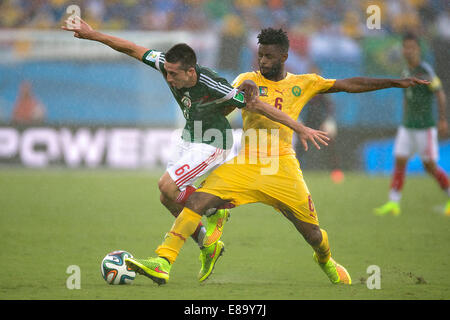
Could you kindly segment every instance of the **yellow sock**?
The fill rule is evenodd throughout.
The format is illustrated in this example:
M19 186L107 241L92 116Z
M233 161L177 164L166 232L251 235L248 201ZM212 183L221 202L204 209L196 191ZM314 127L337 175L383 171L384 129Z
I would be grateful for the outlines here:
M161 257L167 258L171 264L175 261L178 255L180 250L187 238L189 238L195 231L201 219L202 216L187 208L184 208L175 221L170 231L166 235L163 243L156 249L156 253Z
M329 245L327 232L325 230L321 229L322 237L322 241L318 247L313 247L314 250L318 259L319 264L320 263L325 263L330 259L331 255L330 247Z

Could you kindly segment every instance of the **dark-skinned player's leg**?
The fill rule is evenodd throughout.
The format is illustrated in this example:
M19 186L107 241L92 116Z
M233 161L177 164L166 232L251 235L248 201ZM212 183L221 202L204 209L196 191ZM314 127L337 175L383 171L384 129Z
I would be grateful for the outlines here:
M280 210L283 214L295 227L305 240L314 250L314 259L329 278L332 283L351 284L351 278L346 269L335 261L331 256L331 252L327 232L319 227L318 225L302 221L296 217L296 216L289 208Z

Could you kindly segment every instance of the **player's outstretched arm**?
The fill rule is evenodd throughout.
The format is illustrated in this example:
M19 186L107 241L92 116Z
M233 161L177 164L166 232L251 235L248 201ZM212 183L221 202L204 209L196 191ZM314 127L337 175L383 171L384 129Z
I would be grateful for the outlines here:
M431 83L428 81L415 78L414 77L402 79L383 79L364 77L356 77L344 79L336 80L333 86L328 90L321 93L345 92L352 93L359 93L372 91L384 89L389 88L406 88L418 85L428 85Z
M100 42L106 45L119 52L124 53L128 55L141 61L143 56L149 49L137 45L130 41L110 35L104 34L93 29L92 27L79 17L74 17L76 18L65 20L66 26L61 26L62 30L70 31L74 32L74 37Z
M258 113L263 115L271 120L285 125L296 132L298 136L300 141L303 145L306 152L308 149L308 141L313 143L316 148L320 149L319 143L327 146L330 139L324 131L317 130L307 127L291 118L287 114L268 104L255 97L251 102L247 102L245 109L249 111Z

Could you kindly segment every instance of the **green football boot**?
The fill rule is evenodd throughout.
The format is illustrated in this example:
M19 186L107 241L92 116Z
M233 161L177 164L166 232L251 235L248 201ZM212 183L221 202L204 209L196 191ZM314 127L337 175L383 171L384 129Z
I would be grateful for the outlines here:
M374 209L374 213L379 216L382 216L390 213L395 216L401 215L400 214L401 212L399 203L394 201L390 201L380 207Z
M202 282L206 280L212 273L216 263L218 259L223 253L225 251L225 247L223 241L217 241L216 243L207 247L202 248L199 258L201 262L201 268L199 272L198 277L199 281Z
M223 229L225 222L229 220L230 214L230 209L218 209L214 214L207 216L206 232L203 245L204 247L208 247L217 242L221 237L223 233Z
M211 274L219 257L222 255L225 250L223 241L219 241L223 233L223 229L225 222L229 220L230 214L230 209L218 209L212 214L207 216L206 232L200 254L199 258L201 262L201 268L199 272L198 278L200 282L205 281Z
M316 253L314 253L313 258L314 260L320 267L328 277L333 284L346 284L351 285L351 278L347 270L341 265L337 263L334 259L330 257L330 259L325 263L319 263L317 258Z
M145 276L149 278L155 282L159 285L165 284L169 279L169 275L171 267L170 263L166 259L159 257L155 258L141 259L130 258L126 258L125 261L127 267L140 274Z

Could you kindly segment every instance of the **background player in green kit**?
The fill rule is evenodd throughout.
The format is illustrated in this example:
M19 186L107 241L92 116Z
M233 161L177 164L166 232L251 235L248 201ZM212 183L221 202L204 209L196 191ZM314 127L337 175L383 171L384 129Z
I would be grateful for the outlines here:
M442 88L440 80L430 65L421 60L421 51L418 37L408 33L403 39L403 54L408 66L404 72L404 76L409 77L413 76L431 81L429 85L420 85L404 89L404 112L402 125L398 129L394 147L395 162L388 202L375 210L375 214L382 215L390 213L397 215L401 212L400 207L401 193L405 177L406 166L409 158L418 152L427 173L434 177L449 198L445 207L445 214L450 216L450 189L447 174L437 165L438 155L438 134L443 137L448 133L448 123L446 117L446 95ZM434 97L436 97L438 108L438 116L437 129L433 111Z
M94 30L80 18L76 16L75 20L66 21L67 26L61 28L73 32L75 37L99 42L139 60L159 71L167 83L184 116L186 123L176 150L159 182L160 198L162 203L176 218L182 210L185 202L196 189L192 184L197 180L227 160L232 155L233 137L230 124L225 116L231 109L247 107L246 110L259 113L272 120L280 122L297 132L302 132L302 144L311 141L318 147L316 140L323 143L327 138L324 132L301 126L284 113L268 104L258 105L249 110L244 99L244 94L231 86L226 79L220 77L213 71L197 64L195 51L186 44L177 44L164 53L137 45L127 40L104 34ZM203 281L209 276L218 258L224 250L224 244L219 240L222 233L224 223L228 217L230 211L225 208L213 209L208 216L208 230L200 222L192 237L201 249L200 258L202 265L198 280Z

